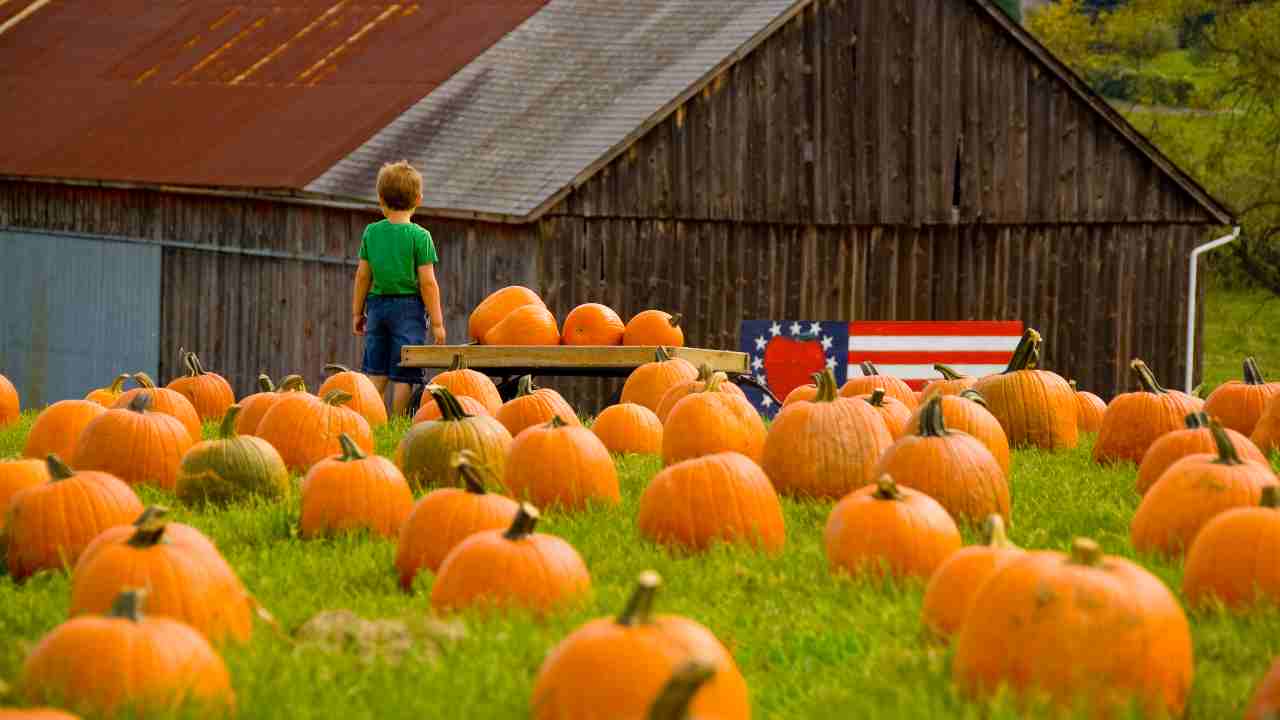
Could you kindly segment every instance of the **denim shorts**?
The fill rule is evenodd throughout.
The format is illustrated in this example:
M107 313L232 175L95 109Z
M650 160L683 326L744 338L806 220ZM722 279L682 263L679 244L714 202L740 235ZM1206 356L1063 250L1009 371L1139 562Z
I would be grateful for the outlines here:
M419 368L404 368L399 365L402 347L408 345L426 345L426 322L425 307L420 296L369 296L365 303L367 319L362 371L367 375L388 376L391 381L410 384L423 382L423 370Z

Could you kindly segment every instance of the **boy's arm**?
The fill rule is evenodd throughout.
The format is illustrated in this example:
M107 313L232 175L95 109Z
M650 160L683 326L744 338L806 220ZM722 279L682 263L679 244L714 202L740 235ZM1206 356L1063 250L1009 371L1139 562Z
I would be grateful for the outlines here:
M430 315L432 332L435 344L441 345L445 344L446 338L439 288L434 271L434 264L421 264L417 269L417 273L421 297Z
M364 306L371 285L372 277L371 269L367 260L361 259L358 264L354 280L352 303L352 323L353 333L358 336L364 335L365 321Z

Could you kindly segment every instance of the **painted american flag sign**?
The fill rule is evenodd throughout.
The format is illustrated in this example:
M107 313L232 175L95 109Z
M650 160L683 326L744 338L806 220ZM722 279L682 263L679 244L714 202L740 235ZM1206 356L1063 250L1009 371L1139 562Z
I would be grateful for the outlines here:
M777 398L784 399L794 388L811 382L810 375L826 368L832 369L839 384L861 375L860 364L865 361L873 362L881 374L898 376L918 391L929 381L942 377L932 366L936 363L946 364L966 375L979 376L1004 371L1024 329L1020 321L858 321L746 320L741 325L741 350L750 356L751 371L757 381L768 386ZM749 386L742 386L749 399L762 414L772 417L780 408L767 394Z

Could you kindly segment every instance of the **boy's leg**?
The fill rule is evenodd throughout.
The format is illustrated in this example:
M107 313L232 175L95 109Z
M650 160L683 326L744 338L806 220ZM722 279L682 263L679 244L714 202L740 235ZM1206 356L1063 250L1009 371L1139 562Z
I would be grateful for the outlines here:
M389 380L389 378L385 375L368 375L369 379L371 380L381 397L385 398L385 393Z
M410 384L402 382L394 382L391 384L392 390L392 411L393 417L408 415L408 412L411 399L413 386Z
M413 385L423 383L423 368L406 368L399 364L401 349L405 346L417 346L426 344L426 330L425 309L420 298L405 298L400 307L392 333L388 362L391 367L389 373L392 389L392 413L397 416L407 413Z
M391 358L392 346L392 337L387 322L388 304L383 298L371 297L366 302L367 317L362 370L370 379L385 402L385 392L392 367Z

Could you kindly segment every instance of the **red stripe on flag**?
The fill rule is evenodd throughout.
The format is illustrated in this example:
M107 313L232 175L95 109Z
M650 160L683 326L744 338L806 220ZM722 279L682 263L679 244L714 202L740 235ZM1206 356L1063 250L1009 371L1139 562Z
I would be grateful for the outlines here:
M867 360L879 365L898 364L918 364L931 365L935 363L950 364L978 364L1007 365L1013 354L1008 351L949 351L939 352L917 351L855 351L848 352L849 361L851 365Z
M925 380L909 379L904 381L912 390L919 391L923 390L930 380Z
M1023 323L1019 321L855 321L850 323L850 335L921 336L946 336L950 335L969 336L1020 336L1023 332Z

